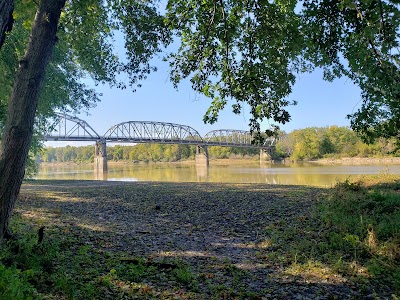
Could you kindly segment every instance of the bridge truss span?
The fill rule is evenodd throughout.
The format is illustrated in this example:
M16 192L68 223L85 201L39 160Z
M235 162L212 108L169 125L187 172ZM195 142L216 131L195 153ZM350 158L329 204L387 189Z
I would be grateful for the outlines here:
M48 132L44 132L44 140L49 141L93 141L97 142L146 143L179 144L197 145L201 147L210 146L221 146L244 147L268 149L272 148L276 145L277 139L273 137L266 138L263 145L252 144L253 137L249 131L229 129L222 129L210 131L202 138L198 131L189 126L171 123L151 121L131 121L120 123L111 127L102 137L85 121L76 117L63 113L56 113L56 117L52 126L49 126Z
M214 130L209 132L204 136L204 140L208 146L225 146L246 147L255 147L251 144L252 138L250 132L242 130L222 129Z
M54 122L52 126L50 126L49 131L44 133L44 139L47 141L92 141L101 140L100 135L85 121L74 116L69 115L64 113L56 113L56 117Z
M188 144L203 145L204 141L200 135L196 130L189 126L170 123L147 121L128 121L113 126L105 133L103 137L106 141L113 142L151 143L178 144Z
M276 142L276 137L269 137L265 139L264 144L260 145L254 144L252 143L253 137L249 131L228 129L220 129L218 130L214 130L209 132L204 136L204 140L208 146L225 146L240 147L263 148L269 148L275 146Z

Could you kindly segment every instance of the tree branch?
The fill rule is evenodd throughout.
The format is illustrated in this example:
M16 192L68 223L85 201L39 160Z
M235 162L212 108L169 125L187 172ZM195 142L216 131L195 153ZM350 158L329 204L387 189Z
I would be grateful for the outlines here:
M212 25L214 24L214 20L216 11L216 0L213 1L214 4L212 16L209 23L204 40L204 43L201 44L196 60L192 62L189 66L189 70L191 70L195 68L198 65L202 58L202 53L209 38Z
M375 46L372 40L368 37L368 42L372 49L376 57L379 62L379 63L382 67L383 62L382 61L381 56ZM364 16L360 10L355 0L354 2L355 8L357 12L361 19L361 21L364 21L365 17ZM369 24L369 22L367 19L367 24Z
M231 71L229 59L229 47L228 30L227 25L228 27L227 21L226 14L222 0L220 0L221 9L224 23L224 31L225 51L225 60L226 68L228 76L228 84L231 96L232 95L233 97L233 91L231 81Z
M379 0L379 5L381 20L383 30L383 34L386 41L387 37L385 24L385 21L384 17L383 8L382 2L383 1Z

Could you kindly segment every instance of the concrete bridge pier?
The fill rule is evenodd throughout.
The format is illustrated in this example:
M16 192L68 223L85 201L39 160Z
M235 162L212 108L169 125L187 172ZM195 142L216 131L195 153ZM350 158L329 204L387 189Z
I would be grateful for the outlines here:
M196 156L195 154L196 167L204 167L208 168L209 164L209 159L207 146L205 145L197 145L196 148Z
M209 168L208 166L200 165L196 165L197 182L207 182L208 180L209 172Z
M268 163L272 162L272 148L261 148L260 151L260 164L267 163L268 161Z
M97 177L102 178L103 173L108 171L107 158L106 145L106 141L104 140L99 140L98 142L97 140L95 147L94 166L94 170Z

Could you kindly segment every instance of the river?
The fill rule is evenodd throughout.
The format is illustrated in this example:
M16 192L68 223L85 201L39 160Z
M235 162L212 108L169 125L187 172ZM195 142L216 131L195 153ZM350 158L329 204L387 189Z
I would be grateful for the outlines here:
M214 164L211 160L209 169L196 167L194 163L161 163L139 164L110 164L108 172L100 176L94 172L93 164L83 165L41 165L36 179L89 180L130 181L155 181L178 182L213 182L236 183L256 183L301 185L322 186L333 186L335 182L345 180L346 178L361 175L385 173L390 174L400 174L400 165L356 165L352 166L334 165L320 165L312 163L292 164L288 165L282 164L271 164L261 165L257 162L249 162L240 164L231 162Z

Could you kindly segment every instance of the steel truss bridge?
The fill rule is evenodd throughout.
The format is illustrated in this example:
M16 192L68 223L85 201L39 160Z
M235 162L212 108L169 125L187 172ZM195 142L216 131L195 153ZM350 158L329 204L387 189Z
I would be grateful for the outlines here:
M249 131L229 129L214 130L207 133L203 138L196 130L189 126L170 123L146 121L130 121L117 124L108 129L104 135L100 135L85 121L79 118L63 113L57 113L54 123L44 135L45 141L92 141L104 143L112 142L127 143L149 143L172 144L184 144L202 146L220 146L247 147L265 149L270 149L275 146L277 139L273 137L267 138L263 145L252 144L252 137Z

